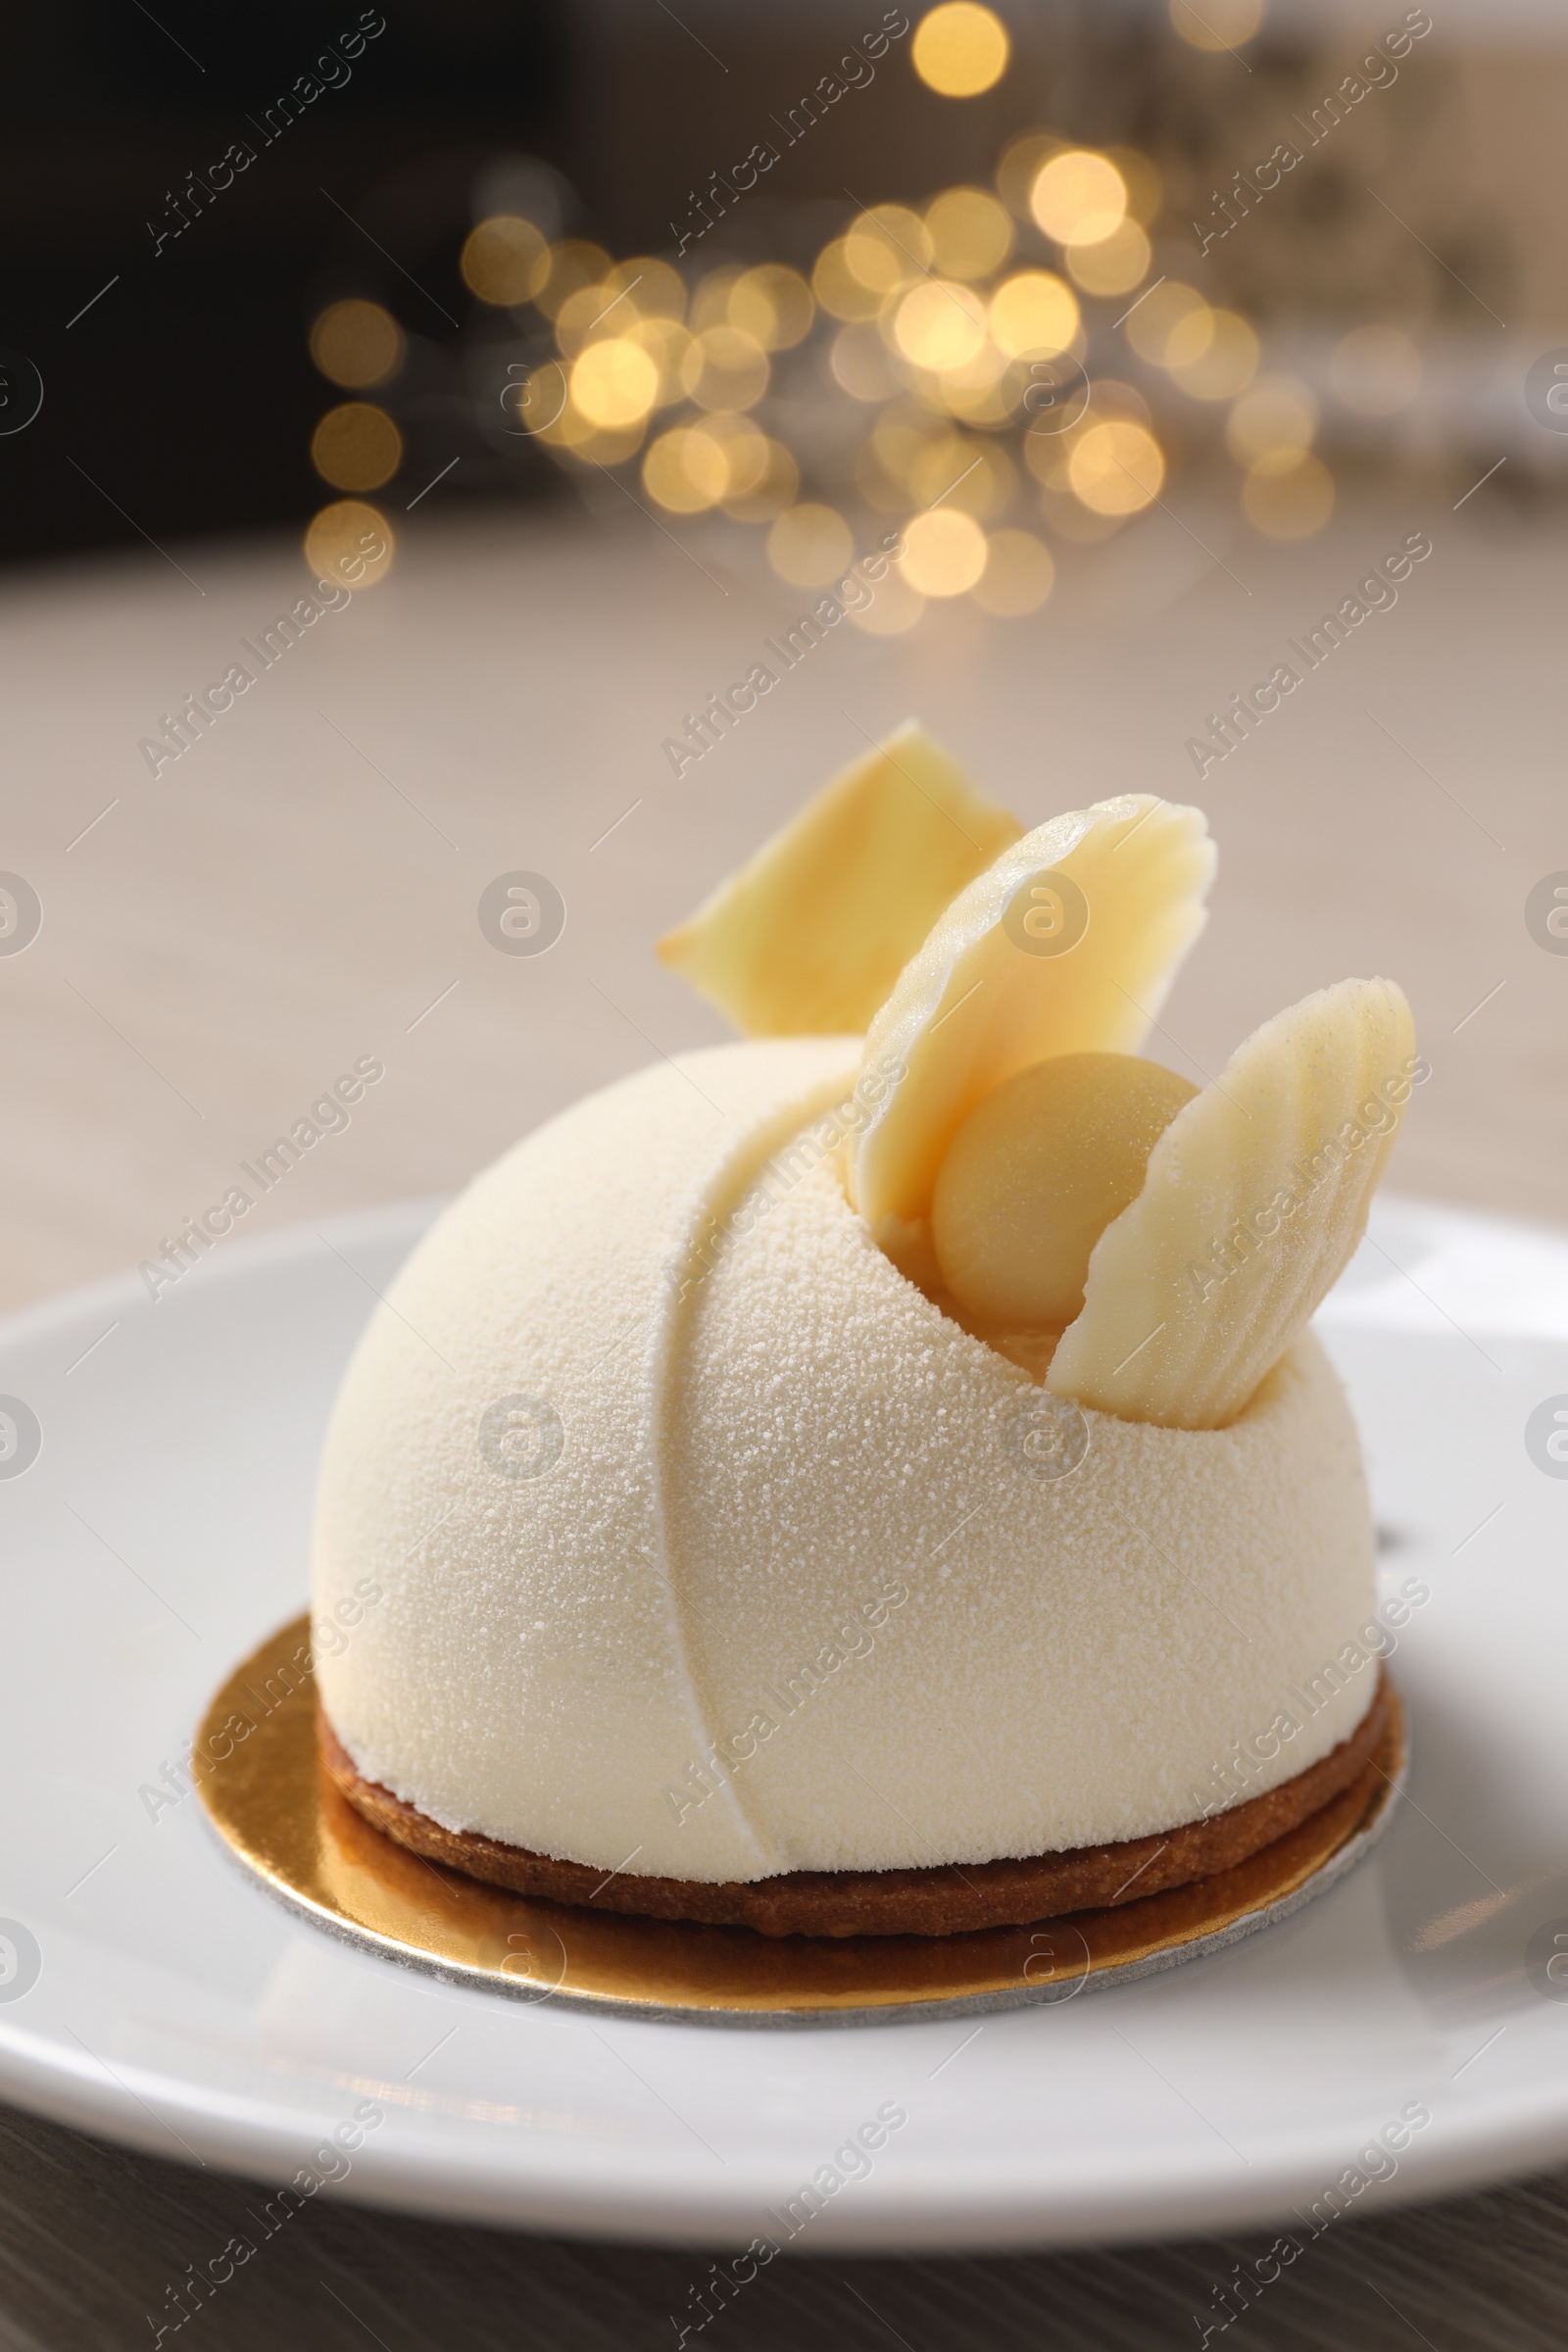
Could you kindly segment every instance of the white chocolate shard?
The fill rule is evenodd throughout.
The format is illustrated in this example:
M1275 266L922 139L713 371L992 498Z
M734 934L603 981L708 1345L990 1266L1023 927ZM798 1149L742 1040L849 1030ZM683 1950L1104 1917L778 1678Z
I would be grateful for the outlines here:
M1021 832L1017 820L970 784L952 757L912 720L833 778L689 918L658 942L659 957L750 1036L862 1033L945 906Z
M941 915L871 1025L865 1066L902 1069L861 1137L851 1173L855 1200L875 1238L899 1263L910 1259L928 1218L937 1170L956 1129L981 1098L1016 1072L1050 1056L1086 1052L1137 1054L1184 957L1203 926L1216 857L1200 810L1132 794L1057 817L1013 843Z
M1421 1075L1408 1002L1391 981L1350 979L1312 995L1264 1023L1244 1042L1219 1077L1181 1110L1153 1147L1142 1192L1103 1232L1092 1253L1083 1310L1065 1332L1050 1367L1048 1387L1122 1418L1192 1430L1226 1427L1300 1333L1360 1242L1372 1196L1393 1148L1412 1083Z

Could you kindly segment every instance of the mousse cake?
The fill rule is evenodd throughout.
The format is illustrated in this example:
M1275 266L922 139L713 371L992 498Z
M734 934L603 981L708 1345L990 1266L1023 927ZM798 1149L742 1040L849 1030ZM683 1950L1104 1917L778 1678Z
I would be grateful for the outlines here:
M320 1617L368 1574L385 1595L318 1665L324 1769L392 1838L483 1879L557 1900L791 1935L939 1934L1025 1922L1152 1894L1235 1866L1376 1770L1397 1705L1378 1667L1372 1525L1355 1425L1309 1317L1354 1250L1420 1065L1405 999L1388 980L1340 981L1261 1025L1201 1087L1141 1054L1201 924L1215 856L1200 811L1130 794L1023 831L913 725L833 782L660 949L744 1038L662 1060L553 1118L476 1179L416 1247L360 1342L333 1411L319 1479L314 1580Z

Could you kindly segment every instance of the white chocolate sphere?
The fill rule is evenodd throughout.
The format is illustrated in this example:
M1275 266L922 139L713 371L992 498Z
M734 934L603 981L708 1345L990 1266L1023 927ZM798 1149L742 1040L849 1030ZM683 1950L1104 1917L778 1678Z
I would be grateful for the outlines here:
M335 1404L320 1475L314 1572L317 1617L358 1616L351 1633L317 1644L327 1716L360 1771L441 1823L595 1867L705 1881L753 1880L791 1870L917 1867L1035 1853L1153 1834L1288 1780L1348 1737L1372 1701L1373 1538L1356 1436L1339 1381L1311 1334L1288 1353L1229 1429L1186 1432L1084 1412L1087 1452L1064 1476L1030 1432L1039 1417L1077 1412L942 1314L878 1250L847 1202L830 1149L859 1063L858 1039L734 1045L662 1063L576 1104L483 1173L417 1247L364 1335ZM1242 1774L1218 1775L1241 1741L1251 1751Z

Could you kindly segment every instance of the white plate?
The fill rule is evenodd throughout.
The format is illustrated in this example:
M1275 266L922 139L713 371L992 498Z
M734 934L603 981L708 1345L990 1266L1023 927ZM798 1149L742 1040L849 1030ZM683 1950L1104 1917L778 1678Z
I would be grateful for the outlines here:
M575 2014L443 1985L336 1942L282 1910L226 1859L193 1796L159 1807L144 1793L182 1753L201 1705L233 1661L303 1603L314 1463L328 1403L356 1332L430 1210L361 1216L314 1233L222 1248L155 1304L133 1277L33 1311L0 1328L0 1387L38 1416L43 1449L24 1475L0 1479L0 1556L6 1630L0 1916L21 1923L22 1973L0 1984L0 2094L161 2155L193 2155L281 2187L362 2101L383 2116L352 2153L316 2166L353 2198L433 2214L611 2236L743 2243L758 2235L804 2250L1015 2246L1240 2227L1338 2197L1367 2211L1568 2156L1568 2005L1544 1975L1544 1941L1568 1923L1568 1480L1540 1469L1525 1446L1530 1413L1568 1389L1568 1239L1516 1225L1393 1201L1320 1319L1364 1429L1391 1587L1425 1584L1395 1662L1412 1721L1413 1778L1397 1818L1370 1861L1298 1916L1224 1953L1097 1997L969 2021L758 2034ZM1431 2115L1397 2155L1348 2167L1412 2105ZM905 2115L869 2157L848 2143L882 2108ZM790 2240L783 2203L818 2175L817 2208Z

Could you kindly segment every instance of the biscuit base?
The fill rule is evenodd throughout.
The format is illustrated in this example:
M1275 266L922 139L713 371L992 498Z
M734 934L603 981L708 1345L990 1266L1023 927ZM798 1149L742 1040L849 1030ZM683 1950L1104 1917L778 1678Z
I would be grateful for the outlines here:
M323 1712L317 1714L319 1761L334 1786L362 1816L406 1849L488 1884L564 1904L663 1920L746 1928L768 1937L943 1936L1038 1922L1084 1910L1114 1908L1231 1870L1291 1832L1359 1783L1369 1802L1385 1778L1378 1759L1391 1734L1398 1745L1399 1704L1385 1670L1366 1715L1350 1735L1319 1761L1269 1791L1218 1814L1142 1838L986 1863L877 1871L797 1871L753 1882L706 1883L602 1870L538 1854L474 1832L451 1832L358 1772Z

